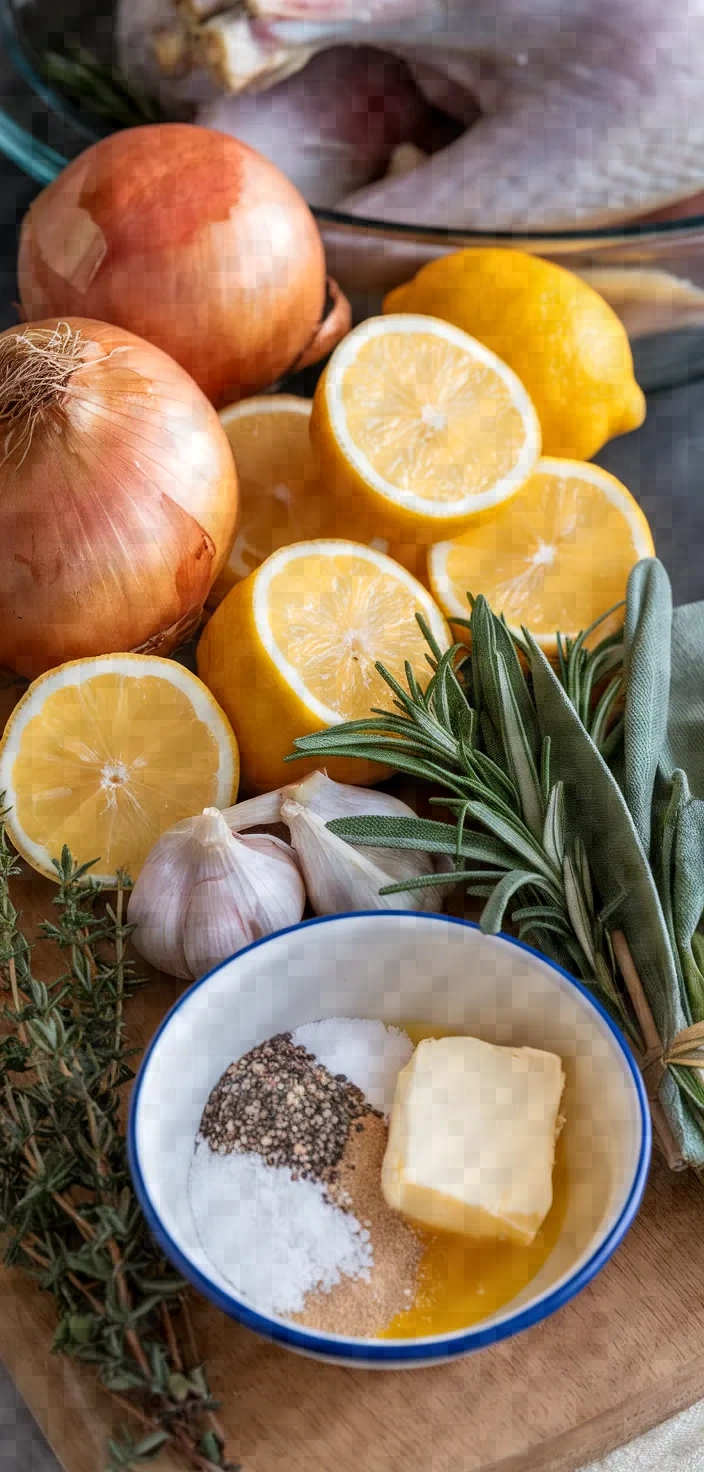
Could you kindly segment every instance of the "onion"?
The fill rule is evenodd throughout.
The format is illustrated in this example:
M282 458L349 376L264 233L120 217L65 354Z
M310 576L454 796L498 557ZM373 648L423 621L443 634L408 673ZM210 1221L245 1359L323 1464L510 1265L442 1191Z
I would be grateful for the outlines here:
M237 481L231 449L214 409L186 373L159 349L120 329L90 320L72 319L12 328L0 335L0 663L30 677L71 658L114 652L168 653L186 638L198 622L204 599L227 557L234 536L237 508Z
M28 319L80 315L113 322L159 346L186 369L216 406L266 388L294 365L314 339L325 301L325 261L317 226L301 195L277 168L247 146L222 133L186 124L161 124L124 130L98 142L75 160L35 199L22 226L18 268L21 302Z

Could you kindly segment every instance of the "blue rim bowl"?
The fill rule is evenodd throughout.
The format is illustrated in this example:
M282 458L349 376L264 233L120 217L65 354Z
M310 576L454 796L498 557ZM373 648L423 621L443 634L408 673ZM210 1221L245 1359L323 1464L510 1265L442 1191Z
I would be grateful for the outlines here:
M476 924L440 914L399 911L373 911L330 916L306 921L251 944L188 988L167 1013L145 1052L132 1092L128 1126L128 1158L135 1190L150 1229L169 1260L190 1283L222 1311L260 1335L301 1354L352 1367L397 1369L433 1365L481 1349L536 1325L568 1303L600 1272L623 1240L638 1213L647 1180L651 1147L650 1113L642 1078L628 1043L608 1013L581 983L533 948L507 935L486 937ZM204 1271L166 1226L157 1203L144 1148L145 1129L144 1104L155 1065L164 1066L172 1035L215 987L232 978L231 998L243 1002L246 985L238 976L257 977L257 991L281 971L275 953L303 956L307 947L317 954L326 943L344 967L355 947L345 952L345 937L362 944L370 965L383 948L382 920L393 943L389 925L419 938L424 927L432 927L432 951L441 954L444 944L437 928L444 927L444 942L489 957L489 970L521 974L521 999L526 986L523 968L535 974L536 963L545 983L548 973L562 999L561 1006L574 1006L598 1036L622 1077L631 1117L630 1163L615 1212L593 1248L552 1287L523 1303L525 1293L485 1322L460 1331L416 1339L362 1339L310 1330L257 1310L234 1291L226 1291ZM337 1015L382 1016L385 1021L408 1021L422 1014L388 1006L353 1012L337 1007ZM238 1055L282 1027L275 1021L247 1037ZM293 1019L283 1029L335 1012L335 1008L298 1017L294 1006ZM196 1119L222 1070L220 1066L201 1091ZM189 1034L197 1053L197 1031ZM533 1036L524 1041L540 1046ZM496 1040L507 1040L500 1029ZM377 929L372 942L369 927Z

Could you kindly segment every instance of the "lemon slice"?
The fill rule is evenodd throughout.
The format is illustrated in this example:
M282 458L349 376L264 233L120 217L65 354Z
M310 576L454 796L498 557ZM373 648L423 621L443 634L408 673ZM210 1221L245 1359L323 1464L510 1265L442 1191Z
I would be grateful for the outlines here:
M66 843L78 863L99 859L92 877L107 885L114 884L118 869L125 869L134 881L150 848L168 827L210 805L224 807L236 799L239 771L238 747L227 720L200 679L179 664L164 658L124 654L71 661L41 676L32 684L9 718L0 749L0 788L10 809L7 828L14 845L34 868L56 880L53 863Z
M260 568L230 591L206 626L198 648L198 670L233 724L241 755L243 784L250 790L267 791L320 764L314 761L284 768L283 759L292 752L294 738L334 724L368 715L373 705L390 709L392 694L375 667L379 660L402 682L406 660L424 686L430 677L426 656L428 649L415 617L422 612L442 650L449 646L449 629L427 590L390 558L372 548L341 540L320 540L295 545L274 553ZM355 760L334 759L325 765L338 780L358 783L378 779L380 769Z
M461 531L478 513L496 507L514 495L532 471L540 451L540 430L534 406L516 375L487 348L448 323L420 315L394 315L366 320L337 347L316 389L310 434L319 458L323 483L337 497L339 529L361 541L377 536L404 545L426 544Z
M467 593L484 594L496 613L503 614L514 631L526 626L548 654L556 654L556 631L574 638L625 596L629 571L640 558L654 556L653 538L644 514L626 487L609 473L590 463L544 458L521 491L495 517L454 539L432 547L428 555L429 584L448 618L469 616ZM614 627L623 622L622 613L614 617Z
M214 607L237 581L247 576L274 551L293 542L310 539L324 534L324 495L310 443L309 429L312 401L284 394L258 396L227 407L218 415L232 448L237 468L240 491L240 506L238 532L227 563L208 596L208 607Z

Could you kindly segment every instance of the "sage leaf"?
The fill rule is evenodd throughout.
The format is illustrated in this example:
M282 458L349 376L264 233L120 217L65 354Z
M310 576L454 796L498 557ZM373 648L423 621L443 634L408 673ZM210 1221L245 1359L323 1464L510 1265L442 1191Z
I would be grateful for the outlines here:
M624 667L626 686L624 721L624 795L645 852L649 853L651 833L651 813L656 773L666 737L670 686L670 660L672 617L672 600L670 583L664 568L657 559L643 559L632 569L628 581L624 638Z
M624 797L539 646L528 636L533 686L542 733L551 737L551 755L554 775L564 782L568 807L585 842L590 864L603 902L607 905L618 897L617 917L626 936L659 1031L665 1043L689 1023L680 998L677 970L660 900L647 858ZM676 1082L666 1074L659 1094L680 1147L691 1163L704 1164L704 1131L682 1104Z
M198 1449L214 1466L218 1467L222 1465L222 1449L214 1431L208 1429L198 1443Z
M170 1438L168 1433L164 1431L154 1431L138 1442L134 1449L135 1455L141 1459L150 1459L156 1456L157 1452L163 1447Z

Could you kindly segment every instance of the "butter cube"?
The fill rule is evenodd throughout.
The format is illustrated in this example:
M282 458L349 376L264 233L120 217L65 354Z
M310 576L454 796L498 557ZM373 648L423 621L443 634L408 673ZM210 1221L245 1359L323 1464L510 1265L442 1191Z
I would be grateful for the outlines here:
M408 1064L398 1074L382 1174L382 1190L388 1205L428 1227L485 1239L503 1238L530 1245L551 1206L555 1142L564 1075L559 1056L527 1047L501 1047L470 1037L451 1036L421 1041Z

